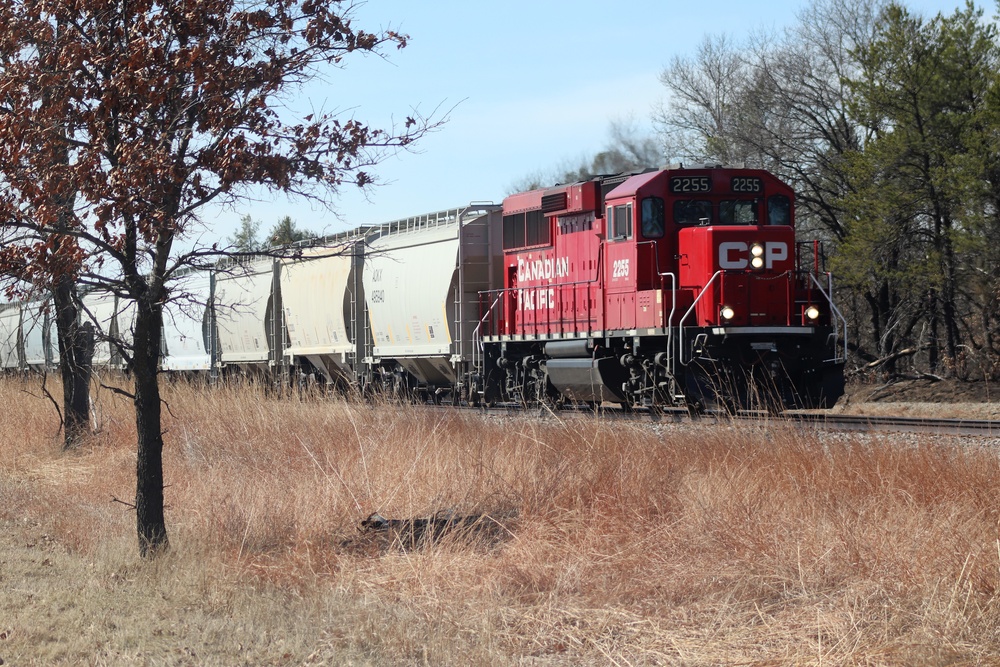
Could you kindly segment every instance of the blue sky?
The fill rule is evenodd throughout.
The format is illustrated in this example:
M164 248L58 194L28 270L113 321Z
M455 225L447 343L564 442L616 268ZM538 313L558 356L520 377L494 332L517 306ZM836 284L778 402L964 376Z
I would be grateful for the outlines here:
M225 239L236 230L241 215L249 213L265 231L284 215L290 215L301 228L319 234L460 206L474 200L500 202L509 186L529 174L578 160L605 147L610 120L632 116L645 127L654 106L665 98L658 76L674 56L691 55L707 34L726 33L739 41L755 30L781 29L793 23L796 12L807 4L801 0L685 2L647 0L595 1L506 0L502 2L387 0L371 0L357 10L355 25L367 29L392 28L411 35L407 48L388 52L386 59L368 56L347 59L343 68L328 72L322 82L309 87L295 103L306 108L335 109L378 127L402 120L415 108L424 113L450 111L448 123L410 150L388 158L373 171L383 183L363 195L350 186L337 198L336 214L302 201L289 201L282 195L232 211L205 212L209 238ZM960 7L960 0L908 0L907 7L929 16ZM991 18L997 7L979 2Z

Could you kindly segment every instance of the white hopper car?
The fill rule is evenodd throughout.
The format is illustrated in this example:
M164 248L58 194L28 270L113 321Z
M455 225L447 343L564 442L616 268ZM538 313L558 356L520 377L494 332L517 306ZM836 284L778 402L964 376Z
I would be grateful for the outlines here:
M436 400L476 399L474 376L481 359L478 328L481 316L479 294L502 281L502 256L495 240L501 232L500 205L475 204L364 228L313 242L294 251L295 257L260 257L248 262L232 262L213 271L186 273L173 286L175 296L165 308L161 368L165 373L196 373L211 376L244 375L283 381L307 380L361 390L409 392ZM28 370L58 364L54 320L47 304L38 301L0 306L0 368ZM93 323L97 334L94 368L123 370L125 363L117 345L129 346L134 307L108 293L92 292L84 296L82 318Z

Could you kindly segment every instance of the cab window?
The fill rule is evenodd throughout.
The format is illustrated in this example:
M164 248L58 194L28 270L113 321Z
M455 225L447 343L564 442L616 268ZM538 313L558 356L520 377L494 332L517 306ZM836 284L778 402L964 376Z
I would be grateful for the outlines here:
M632 207L630 203L627 205L613 206L613 229L612 238L617 239L627 239L632 237Z
M746 225L757 224L757 206L755 200L724 200L719 202L719 219L721 224Z
M786 226L791 224L791 205L789 197L785 195L773 195L768 198L768 225L784 225Z
M664 232L664 203L662 198L656 197L646 197L641 202L641 226L643 238L659 238L663 236Z
M707 225L712 223L712 205L710 201L706 200L676 200L673 205L673 215L675 224L684 225Z

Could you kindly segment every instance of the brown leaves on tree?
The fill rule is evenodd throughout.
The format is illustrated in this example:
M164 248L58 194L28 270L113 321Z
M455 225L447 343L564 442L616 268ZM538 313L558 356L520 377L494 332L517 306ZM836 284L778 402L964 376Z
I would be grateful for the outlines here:
M5 240L23 246L41 245L29 253L22 248L18 261L45 258L45 235L57 229L87 250L74 256L84 268L87 256L109 253L127 272L144 270L172 246L175 235L209 202L239 198L251 185L325 198L348 179L365 186L372 178L360 169L376 163L387 149L405 146L427 130L427 121L409 116L400 132L377 130L357 120L314 113L297 120L275 110L277 101L324 66L341 64L344 56L356 51L376 51L386 45L405 46L407 37L391 30L374 34L352 27L350 4L325 0L268 0L252 3L234 0L135 0L125 3L108 0L13 0L0 8L0 169L12 192L0 204L5 221ZM13 267L15 257L4 258L0 271Z

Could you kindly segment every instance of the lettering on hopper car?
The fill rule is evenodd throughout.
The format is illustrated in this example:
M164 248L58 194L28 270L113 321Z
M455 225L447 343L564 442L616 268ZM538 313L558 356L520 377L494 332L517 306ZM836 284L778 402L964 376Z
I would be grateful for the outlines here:
M519 282L557 278L563 278L569 275L569 259L565 257L559 258L540 258L533 261L530 257L526 259L518 258L517 278Z
M727 241L719 244L719 253L718 257L720 270L737 270L750 268L750 244L744 241ZM764 251L764 268L773 268L774 264L788 259L788 245L784 242L767 242L762 244Z

